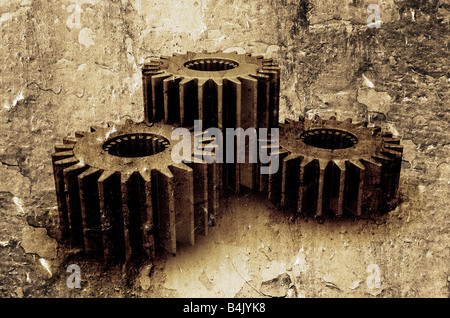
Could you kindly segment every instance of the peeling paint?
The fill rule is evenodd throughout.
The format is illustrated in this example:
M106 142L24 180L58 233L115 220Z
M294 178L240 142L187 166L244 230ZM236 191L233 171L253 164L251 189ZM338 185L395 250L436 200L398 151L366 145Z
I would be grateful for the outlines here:
M92 30L89 28L84 28L79 32L78 41L79 43L87 48L88 48L93 45L95 45L94 38L96 37Z

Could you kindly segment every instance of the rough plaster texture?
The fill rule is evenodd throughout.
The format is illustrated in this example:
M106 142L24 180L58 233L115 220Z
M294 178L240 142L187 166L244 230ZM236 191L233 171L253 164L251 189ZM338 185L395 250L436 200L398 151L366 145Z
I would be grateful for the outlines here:
M111 1L89 0L31 0L15 1L1 0L0 5L0 228L0 296L5 297L204 297L259 297L263 296L338 297L447 297L449 293L449 198L450 168L449 164L448 51L449 4L448 0L386 1L363 1L300 0L296 1L196 0ZM145 264L136 277L123 277L119 268L104 269L55 247L52 239L42 237L44 255L59 256L49 261L51 276L40 261L39 249L28 249L21 242L33 242L46 234L26 227L47 228L49 236L56 236L57 213L50 156L54 145L65 136L105 121L143 120L143 105L140 67L148 58L188 51L232 51L260 54L277 59L282 69L280 118L294 118L299 115L362 119L378 124L400 136L405 147L400 192L402 202L394 212L371 219L321 224L280 211L269 202L253 194L226 199L216 227L194 247L185 247L176 257L163 256L152 266ZM82 289L66 288L66 266L76 261L82 268ZM381 29L367 29L367 9L369 3L377 3L381 9ZM371 263L380 267L381 286L370 285Z

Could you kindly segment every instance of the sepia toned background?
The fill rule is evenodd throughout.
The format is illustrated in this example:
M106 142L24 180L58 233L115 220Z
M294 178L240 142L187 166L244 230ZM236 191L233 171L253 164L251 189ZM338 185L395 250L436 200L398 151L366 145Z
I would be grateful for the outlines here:
M449 297L449 263L450 147L448 130L450 121L448 48L450 0L183 0L61 0L0 0L0 297ZM145 264L134 277L125 277L117 267L104 271L98 264L81 260L62 251L55 240L57 214L51 160L52 147L64 137L108 121L143 120L143 101L140 67L150 58L189 51L218 51L259 54L276 59L282 68L280 110L280 119L319 115L325 118L334 115L339 119L367 120L400 136L404 151L399 195L401 202L393 212L366 220L343 220L321 224L278 209L259 195L251 193L224 198L220 215L210 235L202 238L193 247L185 246L176 256L164 255L153 264ZM81 288L68 289L66 267L76 261L81 269ZM382 23L380 28L367 28L367 6L373 3L380 6Z

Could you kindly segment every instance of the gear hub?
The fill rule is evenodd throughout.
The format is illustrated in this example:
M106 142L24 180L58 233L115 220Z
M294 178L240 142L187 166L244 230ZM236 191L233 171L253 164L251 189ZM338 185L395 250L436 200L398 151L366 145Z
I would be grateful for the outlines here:
M60 227L62 239L69 242L72 247L83 248L87 254L102 255L105 260L124 262L140 258L153 259L159 245L172 253L176 253L177 243L194 244L196 235L208 235L208 226L218 207L218 188L214 186L218 178L217 165L211 165L199 160L177 164L173 162L171 155L172 147L177 142L172 142L171 137L173 126L160 124L149 125L128 121L122 125L110 123L105 127L91 127L90 132L77 132L74 137L64 138L62 145L57 145L52 157L59 212Z
M260 182L260 190L268 193L268 197L283 207L292 208L305 215L312 214L319 218L328 215L341 216L347 214L359 216L380 211L393 204L398 190L402 153L402 147L398 138L393 138L391 133L382 133L380 127L368 127L366 122L353 124L350 119L343 121L338 121L333 116L328 120L324 120L318 116L313 120L308 120L302 117L297 121L288 121L280 126L279 147L274 146L271 141L267 140L272 153L279 156L280 168L277 173L266 176L261 175Z

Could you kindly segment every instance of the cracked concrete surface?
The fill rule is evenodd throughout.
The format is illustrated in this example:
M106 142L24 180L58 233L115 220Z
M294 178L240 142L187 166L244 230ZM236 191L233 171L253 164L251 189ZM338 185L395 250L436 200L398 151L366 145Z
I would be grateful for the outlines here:
M297 1L192 0L181 2L169 0L138 1L54 0L0 0L0 7L0 85L0 297L261 297L278 295L291 297L449 297L449 195L450 173L448 133L449 121L448 21L450 5L447 0L411 1L379 0L383 22L380 29L366 29L367 7L372 1L301 0ZM182 247L176 256L162 255L153 265L145 264L132 275L123 275L120 267L107 268L54 244L57 237L57 214L50 154L54 145L66 136L103 122L144 119L140 67L148 58L186 51L206 50L245 51L278 59L282 69L280 119L319 115L326 117L334 115L340 119L367 120L399 135L404 149L400 189L401 204L388 214L368 219L320 224L278 209L264 198L250 193L226 198L215 227L193 247ZM75 263L81 266L81 289L71 289L66 286L67 266Z

